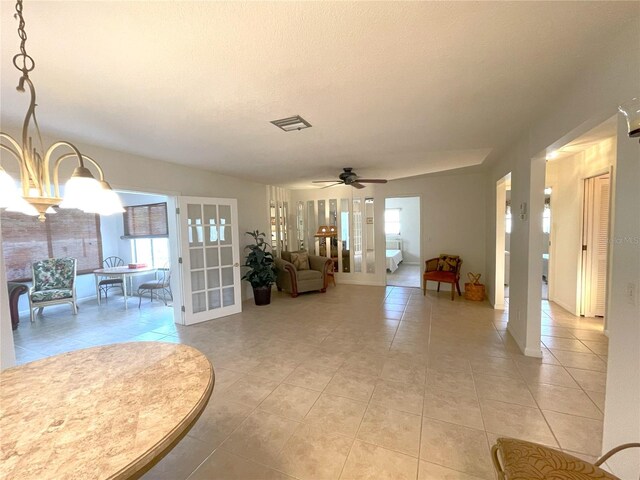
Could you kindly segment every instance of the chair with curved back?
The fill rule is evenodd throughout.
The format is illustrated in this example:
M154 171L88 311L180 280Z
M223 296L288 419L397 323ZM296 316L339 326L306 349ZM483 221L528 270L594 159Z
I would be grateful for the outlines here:
M447 283L451 284L451 300L454 301L454 293L456 289L460 297L461 291L459 284L461 266L463 262L461 258L456 255L442 254L438 257L430 259L425 262L426 267L423 276L423 295L426 295L427 281L433 281L438 283L437 290L439 292L441 283Z
M77 314L78 309L77 305L76 288L75 284L77 268L77 259L73 258L52 258L32 263L32 273L33 285L29 292L30 319L33 323L35 319L34 311L37 310L41 314L44 307L63 303L67 303L71 304L73 315Z
M162 296L165 306L167 305L167 293L172 301L173 300L170 282L171 278L171 267L167 265L158 269L156 275L156 280L149 282L142 283L138 288L139 304L140 309L143 294L148 290L150 294L150 300L152 303L154 291L162 292Z
M527 441L504 437L496 439L496 443L491 450L491 457L499 480L528 480L532 479L545 480L586 480L590 479L611 480L620 480L619 478L600 468L611 456L623 450L640 447L640 443L627 443L612 449L593 463L553 448Z
M104 291L105 298L107 298L108 290L114 287L119 286L124 296L124 292L123 281L121 278L110 278L106 277L101 280L98 284L98 290L101 300L101 296ZM109 256L103 260L103 268L108 268L121 267L125 265L125 263L123 259L117 256Z

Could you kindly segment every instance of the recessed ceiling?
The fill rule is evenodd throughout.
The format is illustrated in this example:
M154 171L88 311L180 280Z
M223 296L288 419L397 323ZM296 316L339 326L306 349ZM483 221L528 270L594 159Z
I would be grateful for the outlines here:
M32 77L38 91L39 119L43 130L56 136L277 185L311 186L310 180L338 175L344 165L353 167L360 175L392 179L477 165L508 146L522 128L543 114L555 97L588 65L603 41L630 22L639 21L639 2L85 2L65 1L45 2L26 0L24 8L28 37L27 49L37 62ZM17 127L26 110L26 95L15 92L18 75L10 62L19 45L11 2L0 2L2 90L2 122ZM311 120L314 127L285 134L268 122L299 112ZM107 171L109 159L99 159Z

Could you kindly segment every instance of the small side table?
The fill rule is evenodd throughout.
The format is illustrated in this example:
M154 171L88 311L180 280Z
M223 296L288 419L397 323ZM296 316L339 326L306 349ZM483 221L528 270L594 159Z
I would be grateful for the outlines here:
M8 282L9 299L10 315L12 327L12 330L17 330L19 322L19 309L18 305L20 296L28 292L28 287L23 284L12 282Z

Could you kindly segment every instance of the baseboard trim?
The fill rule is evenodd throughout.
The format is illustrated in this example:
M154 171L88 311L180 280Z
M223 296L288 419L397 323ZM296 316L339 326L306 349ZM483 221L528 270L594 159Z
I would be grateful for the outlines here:
M542 358L542 352L540 349L532 348L525 348L524 353L525 356L537 358Z
M386 282L375 282L363 280L352 280L342 279L338 277L337 280L337 287L341 284L359 285L364 286L386 286Z
M569 305L557 299L551 300L550 298L549 301L555 303L564 309L572 315L577 316L579 316L579 313L576 313L575 309L572 309Z

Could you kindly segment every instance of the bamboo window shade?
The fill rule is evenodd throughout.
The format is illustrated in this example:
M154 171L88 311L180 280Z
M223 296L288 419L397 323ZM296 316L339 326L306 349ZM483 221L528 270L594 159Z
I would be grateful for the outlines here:
M125 211L123 214L124 226L124 234L123 238L138 238L161 237L168 237L167 203L162 203L128 206L124 207Z

